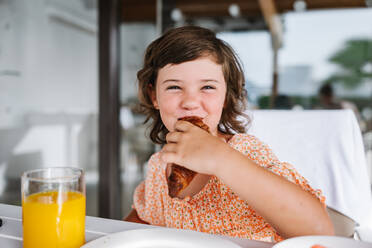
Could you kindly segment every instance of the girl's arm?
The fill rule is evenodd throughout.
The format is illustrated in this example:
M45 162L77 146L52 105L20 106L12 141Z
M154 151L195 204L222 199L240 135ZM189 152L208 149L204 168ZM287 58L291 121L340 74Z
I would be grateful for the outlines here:
M334 235L333 225L325 209L317 198L304 190L299 186L269 171L253 162L238 151L232 148L221 145L220 151L215 153L221 155L215 169L215 175L219 178L252 207L269 223L273 226L282 237L287 238L304 235Z
M126 221L138 223L143 224L150 224L140 219L138 215L136 210L134 209L132 209L132 210L126 218L124 218L124 221Z
M219 138L211 135L187 122L180 121L176 123L176 131L168 133L166 138L168 143L162 149L161 157L164 162L169 163L176 163L203 174L211 175L215 175L227 185L253 208L269 223L274 227L281 236L286 238L303 235L334 235L333 225L325 209L317 198L304 190L299 186L287 180L283 177L279 176L256 164L247 157L224 142Z

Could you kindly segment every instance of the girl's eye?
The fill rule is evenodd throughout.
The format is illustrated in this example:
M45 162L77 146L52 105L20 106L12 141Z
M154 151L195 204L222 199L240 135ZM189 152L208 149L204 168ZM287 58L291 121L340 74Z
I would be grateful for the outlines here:
M203 86L202 89L207 89L205 90L214 89L216 88L214 86L206 85L207 86Z
M171 90L182 89L178 86L176 85L173 85L169 86L165 89L167 90Z

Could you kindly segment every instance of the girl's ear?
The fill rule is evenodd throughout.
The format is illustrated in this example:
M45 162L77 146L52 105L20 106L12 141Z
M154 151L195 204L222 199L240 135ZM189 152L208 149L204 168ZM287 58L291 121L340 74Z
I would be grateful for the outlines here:
M150 97L153 105L155 109L159 109L158 104L156 97L156 91L154 87L150 84L149 83L148 90L148 94Z

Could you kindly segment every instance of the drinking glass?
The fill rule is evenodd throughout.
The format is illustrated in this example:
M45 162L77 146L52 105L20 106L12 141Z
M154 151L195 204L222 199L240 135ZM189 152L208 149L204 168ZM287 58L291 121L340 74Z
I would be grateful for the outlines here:
M85 223L86 203L84 174L82 169L69 167L55 167L35 170L25 172L22 176L21 184L22 200L23 241L23 248L45 248L49 247L77 248L83 245L85 241Z

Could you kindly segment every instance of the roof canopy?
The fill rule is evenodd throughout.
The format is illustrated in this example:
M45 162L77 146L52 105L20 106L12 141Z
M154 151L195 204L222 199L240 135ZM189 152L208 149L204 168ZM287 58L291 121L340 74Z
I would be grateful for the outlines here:
M260 6L259 0L163 0L162 3L163 7L171 9L177 8L180 10L187 20L191 20L201 18L215 18L216 20L220 20L232 17L229 12L229 7L234 4L239 6L240 14L241 17L250 19L262 18L262 14ZM136 22L156 22L157 0L122 0L122 10L121 21L125 23ZM366 0L305 0L306 6L307 10L331 9L338 8L354 8L367 7ZM279 14L294 11L294 4L297 0L268 0L273 2Z

